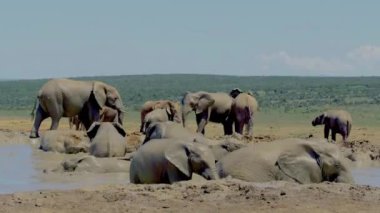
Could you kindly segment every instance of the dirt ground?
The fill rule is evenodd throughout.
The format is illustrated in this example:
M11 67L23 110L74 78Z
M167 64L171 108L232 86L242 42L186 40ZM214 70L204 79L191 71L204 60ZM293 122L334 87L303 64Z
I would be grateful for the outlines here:
M274 212L378 212L380 207L380 188L347 184L327 183L304 185L282 182L258 183L250 183L232 179L226 179L214 181L207 181L196 178L190 181L177 183L172 185L159 184L155 185L114 184L92 186L71 190L48 190L0 195L0 212L116 212ZM353 158L357 158L362 162L368 162L358 166L380 166L380 132L378 128L354 127L350 139L350 147L344 149L347 155L355 153ZM305 138L312 137L321 137L323 129L304 125L257 125L255 129L255 138L251 141L245 141L250 143L269 142L277 139L293 137ZM32 122L26 118L0 118L0 143L30 143L31 141L28 137ZM129 143L137 143L140 135L136 133L139 128L137 122L126 122L125 126L129 134ZM207 126L207 137L214 138L220 137L222 130L220 126L212 124ZM62 119L60 128L68 128L68 122ZM48 128L50 122L44 122L42 128L42 132Z

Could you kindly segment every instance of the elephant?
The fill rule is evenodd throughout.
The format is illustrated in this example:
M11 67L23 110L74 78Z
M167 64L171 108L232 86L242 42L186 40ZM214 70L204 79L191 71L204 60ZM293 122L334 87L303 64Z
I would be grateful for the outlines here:
M254 137L253 136L253 132L254 118L256 113L258 109L258 104L256 100L251 93L243 93L240 89L236 88L230 92L230 96L234 98L233 111L235 128L235 132L242 134L243 132L244 125L246 125L247 132L247 136L250 138Z
M101 173L110 173L125 172L129 172L130 162L128 161L116 158L97 158L91 155L89 156L75 157L75 158L64 160L59 167L53 170L55 172L80 172Z
M143 133L145 133L145 131L149 125L153 122L158 122L173 121L173 116L170 111L169 108L164 109L160 109L158 108L154 110L145 115L144 122Z
M168 183L172 184L172 183L185 180L190 180L193 173L199 174L208 180L213 180L218 178L215 166L215 159L210 149L205 145L198 143L193 143L183 142L176 139L155 139L140 147L133 156L130 168L130 182L137 184Z
M210 93L202 91L192 93L187 91L183 97L181 102L182 106L182 118L183 126L186 127L186 122L185 118L191 111L195 111L196 117L197 127L198 127L196 132L205 133L205 126L209 121L219 123L223 125L225 135L231 135L233 132L233 116L231 115L232 111L233 99L232 97L225 93Z
M117 109L114 109L110 107L104 106L100 112L100 121L103 122L117 122L119 121L118 117L120 113Z
M81 152L88 153L90 144L89 139L85 133L80 131L68 130L52 130L44 133L41 138L40 149L44 151L51 151L55 152L71 154L75 154Z
M221 178L229 176L246 181L255 182L265 182L279 180L301 183L302 184L324 182L322 181L353 183L353 179L350 169L346 164L345 158L344 158L335 144L310 141L303 139L285 139L267 143L259 143L242 148L228 154L219 161L216 165Z
M126 133L122 126L116 122L110 123L112 122L94 122L91 126L87 132L88 137L90 138L90 146L89 153L97 157L123 157L126 152L126 138L125 140Z
M207 138L203 135L199 133L194 133L177 123L171 122L157 122L151 124L147 129L146 137L143 143L144 144L148 142L153 139L177 139L194 143L192 142L201 143L207 145L211 150L214 155L216 162L223 157L228 153L236 150L241 148L246 145L230 137L228 137L223 140L212 140Z
M320 125L324 124L324 138L328 139L330 130L331 130L332 134L332 140L336 142L336 133L341 134L343 138L343 142L346 144L347 143L347 139L350 134L352 125L352 119L351 114L344 110L329 110L318 116L312 121L312 126Z
M79 119L79 116L78 115L74 115L76 116L69 117L69 128L72 129L75 125L75 130L85 130L83 124Z
M172 120L176 122L181 123L181 118L179 115L179 106L177 102L175 102L168 100L158 100L156 101L149 101L145 102L141 108L140 117L141 115L141 123L140 132L144 132L145 122L144 124L145 117L148 113L156 109L168 109L168 111L170 111L171 116L172 116L170 120Z
M70 117L78 115L84 126L87 130L89 128L93 121L99 121L99 112L104 106L108 106L119 111L119 123L122 124L124 107L121 98L117 89L109 85L99 81L82 81L67 79L52 79L45 83L38 92L38 95L32 111L32 117L35 115L34 123L30 134L30 138L35 138L39 137L38 130L42 121L50 116L52 119L50 130L57 129L60 121L61 117Z

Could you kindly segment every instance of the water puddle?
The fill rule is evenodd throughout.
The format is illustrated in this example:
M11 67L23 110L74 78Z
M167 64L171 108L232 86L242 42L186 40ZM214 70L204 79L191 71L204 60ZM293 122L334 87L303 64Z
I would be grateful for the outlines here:
M86 187L102 184L123 184L128 183L129 177L128 173L113 173L103 174L81 173L54 173L52 172L44 173L42 167L46 166L49 168L53 168L58 165L65 157L69 157L71 156L54 153L43 152L34 148L28 144L13 144L9 145L0 145L0 194L5 194L17 192L32 191L47 189L70 189Z
M354 178L356 184L363 185L368 185L373 186L380 187L380 168L365 168L361 169L356 169L352 171Z
M127 184L129 181L129 173L110 173L106 174L92 173L72 173L68 172L64 173L57 173L51 172L43 173L44 168L55 168L63 159L73 157L73 156L49 152L43 152L33 147L29 144L9 144L0 146L0 194L5 194L17 192L32 191L48 189L67 189L84 188L102 184ZM362 185L367 185L380 187L380 168L367 168L365 169L357 169L353 170L353 175L356 183Z

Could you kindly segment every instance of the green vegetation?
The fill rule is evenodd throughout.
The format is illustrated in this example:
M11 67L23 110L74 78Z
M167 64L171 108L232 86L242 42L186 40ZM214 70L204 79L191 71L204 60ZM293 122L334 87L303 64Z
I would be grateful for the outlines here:
M347 109L354 115L356 124L365 125L380 125L380 77L357 77L353 78L333 77L244 77L202 75L135 75L131 76L93 77L77 78L83 80L101 80L118 88L129 113L128 117L132 116L133 120L138 120L139 115L135 111L147 100L165 99L180 100L184 92L201 90L213 92L219 91L228 92L233 88L238 87L244 90L252 90L258 101L260 108L259 120L271 122L275 120L290 120L304 122L309 120L324 109L333 108L340 108ZM0 116L28 116L33 106L38 90L47 80L0 81Z

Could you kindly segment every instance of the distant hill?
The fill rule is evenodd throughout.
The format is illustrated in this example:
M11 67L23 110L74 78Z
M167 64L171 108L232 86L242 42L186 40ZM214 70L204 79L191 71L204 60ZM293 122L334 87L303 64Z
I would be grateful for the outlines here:
M232 89L238 87L244 90L252 90L258 100L262 110L277 108L287 111L295 110L312 111L324 106L347 106L367 104L380 104L380 77L242 77L211 75L170 74L166 75L142 75L120 76L90 77L76 78L83 80L98 80L103 81L116 87L119 91L126 105L130 109L137 109L145 100L166 99L180 100L181 96L187 91L197 91L201 90L213 92L219 91L228 92ZM38 90L47 80L22 80L0 81L0 109L31 109L33 105Z

